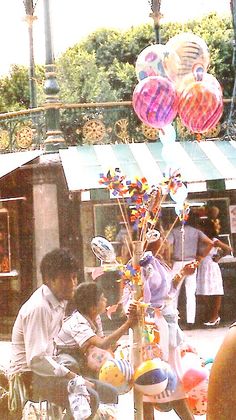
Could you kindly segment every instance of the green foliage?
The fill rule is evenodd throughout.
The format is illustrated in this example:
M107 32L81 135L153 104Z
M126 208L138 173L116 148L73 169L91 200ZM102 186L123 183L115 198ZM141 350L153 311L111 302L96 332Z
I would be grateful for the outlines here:
M210 64L208 72L215 76L222 86L225 98L231 97L232 93L235 73L232 65L233 49L233 41L234 37L233 33L232 20L231 18L222 18L214 12L201 19L190 21L183 25L178 23L172 23L163 25L161 29L161 42L164 44L172 37L177 34L183 32L192 32L204 39L209 48L210 56Z
M28 71L27 67L23 66L13 65L11 67L9 75L3 76L0 80L0 112L7 112L20 110L29 108L30 104L29 79ZM36 66L35 70L36 78L37 92L39 96L43 97L43 90L42 85L44 77L44 71L42 66Z
M133 90L138 82L135 73L135 63L138 56L144 48L155 42L155 33L152 25L148 24L130 28L126 31L122 31L103 28L92 33L81 42L66 50L57 61L58 75L58 81L60 89L60 100L69 103L99 102L123 100L131 100ZM204 39L209 47L210 55L210 65L208 71L216 77L223 87L224 97L228 97L232 95L235 71L232 65L233 51L233 30L231 18L222 18L215 13L211 14L201 19L190 21L184 24L174 23L162 24L160 30L161 43L165 44L169 39L178 33L191 31ZM8 75L0 78L0 113L29 107L29 92L28 71L26 67L14 65ZM44 100L43 86L45 77L43 67L36 66L37 94L38 105L43 104Z
M24 109L29 107L29 95L28 74L28 70L23 66L19 66L15 65L11 67L10 74L0 79L0 88L1 108L1 112L6 112L15 110Z
M75 46L74 48L70 48L66 53L61 56L57 63L58 75L58 80L60 88L60 97L64 102L75 103L112 101L117 99L110 86L106 76L104 67L98 67L96 63L95 52L90 53L84 50L79 46Z

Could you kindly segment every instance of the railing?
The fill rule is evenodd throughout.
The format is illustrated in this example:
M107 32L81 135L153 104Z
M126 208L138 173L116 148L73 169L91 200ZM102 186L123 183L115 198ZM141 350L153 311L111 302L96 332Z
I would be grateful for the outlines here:
M133 142L153 142L158 140L158 130L142 124L134 113L131 101L119 102L72 104L57 104L54 106L60 109L60 126L67 146L75 145L92 144L126 143ZM46 137L46 107L41 107L22 111L0 114L0 153L13 152L23 150L30 150L43 148ZM234 111L232 114L232 101L228 100L224 100L224 112L220 122L216 127L204 135L201 139L236 139L236 120ZM196 139L196 135L188 131L177 118L174 123L176 128L177 140L191 141Z

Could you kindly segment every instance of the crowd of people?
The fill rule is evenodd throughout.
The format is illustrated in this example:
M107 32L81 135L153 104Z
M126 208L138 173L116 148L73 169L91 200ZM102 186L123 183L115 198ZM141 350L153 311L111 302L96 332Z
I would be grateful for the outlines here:
M94 418L100 403L115 407L118 402L118 393L115 387L99 380L98 375L99 368L98 361L103 362L112 355L117 342L127 331L138 323L138 304L132 301L126 309L126 321L110 335L104 336L100 315L106 311L107 299L95 281L81 283L77 286L78 281L77 276L78 268L77 261L68 249L60 248L51 251L43 257L40 267L43 283L22 306L16 318L12 333L12 350L9 374L10 390L17 389L19 379L31 401L46 400L66 409L66 419ZM185 225L181 224L172 230L168 238L172 267L168 266L158 252L162 238L149 245L140 262L144 286L143 301L159 311L155 312L154 321L160 333L160 347L163 360L169 364L175 373L177 382L174 392L161 394L156 397L144 397L144 418L150 420L154 419L154 407L162 411L174 410L180 419L189 420L194 418L188 403L187 395L181 383L181 349L188 344L178 324L178 298L181 287L185 282L186 298L186 319L188 328L194 328L196 313L196 294L203 299L205 306L204 327L218 326L220 319L220 305L223 292L223 284L217 257L218 248L230 253L231 248L218 239L219 221L213 220L209 215L202 223L194 224L191 216ZM14 406L14 417L20 419L22 414L22 404ZM216 381L210 395L213 395L217 386L221 386ZM66 315L67 302L70 302L70 313ZM218 366L223 356L219 356ZM232 328L231 337L236 329ZM228 349L227 356L232 357Z

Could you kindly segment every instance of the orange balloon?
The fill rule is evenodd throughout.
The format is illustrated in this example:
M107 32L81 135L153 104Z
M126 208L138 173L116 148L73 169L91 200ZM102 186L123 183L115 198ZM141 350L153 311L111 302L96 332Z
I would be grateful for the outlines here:
M181 121L192 133L203 133L214 127L222 116L223 108L223 97L222 92L217 85L207 83L203 81L191 83L184 89L180 96L178 111Z

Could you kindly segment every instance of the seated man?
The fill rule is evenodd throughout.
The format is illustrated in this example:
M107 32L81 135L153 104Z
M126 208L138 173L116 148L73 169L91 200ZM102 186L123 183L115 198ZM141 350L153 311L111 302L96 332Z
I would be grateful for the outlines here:
M100 349L109 349L116 344L117 340L124 334L137 322L137 313L135 305L131 305L128 313L128 317L122 326L106 337L103 334L100 314L105 313L107 300L101 290L95 282L86 282L79 285L76 290L73 301L76 310L64 322L56 340L56 343L59 354L66 353L72 355L76 360L80 368L80 372L85 376L89 377L89 381L93 382L98 393L103 403L110 403L111 395L114 391L113 387L108 386L100 381L91 378L96 378L96 368L93 372L92 366L88 364L88 357L89 351L94 349L94 346Z
M40 268L42 276L43 285L36 290L20 309L13 327L12 336L12 351L10 368L9 373L10 380L17 374L21 374L21 378L26 386L30 391L32 400L36 400L40 399L52 402L70 411L71 405L69 402L68 390L77 378L76 374L61 364L59 358L54 356L54 339L57 335L60 329L62 321L64 317L67 301L73 297L77 281L77 272L78 268L76 260L67 249L55 249L44 256L41 262ZM90 405L92 410L91 419L94 415L98 406L98 397L95 391L90 388L94 386L87 381L85 384L89 392L90 398Z

